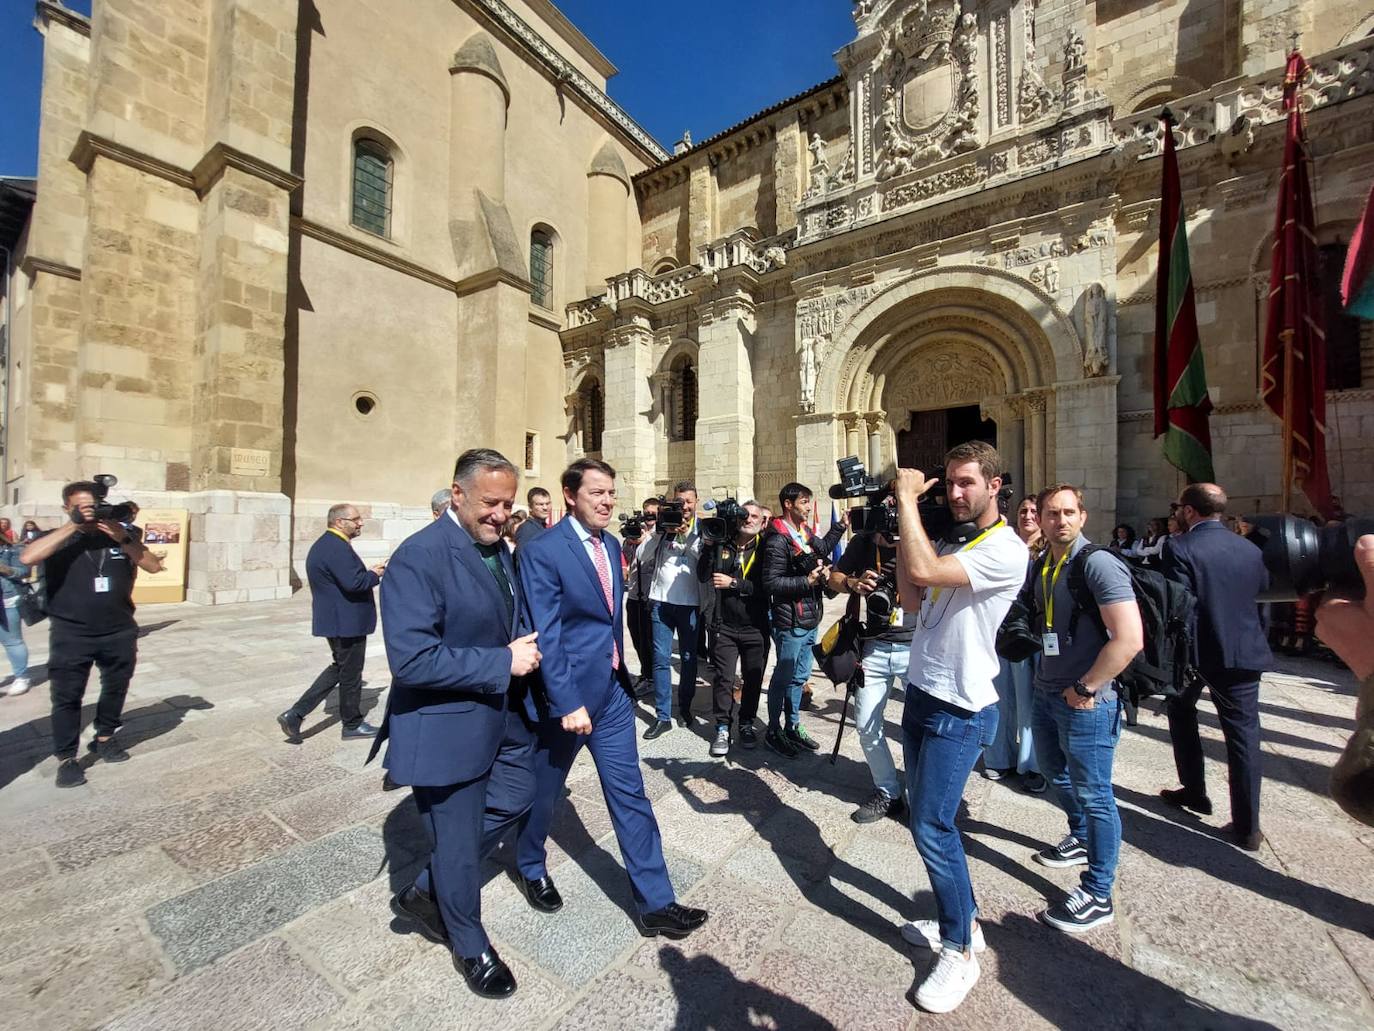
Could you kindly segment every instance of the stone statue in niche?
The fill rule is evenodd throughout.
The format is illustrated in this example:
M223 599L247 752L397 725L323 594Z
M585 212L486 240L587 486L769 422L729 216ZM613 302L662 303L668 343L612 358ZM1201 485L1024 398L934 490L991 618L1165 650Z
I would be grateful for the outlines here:
M811 182L818 184L824 182L829 174L829 167L825 152L824 142L818 133L812 132L808 146L811 157Z
M1058 293L1060 278L1060 272L1058 264L1052 260L1045 266L1044 281L1046 291L1052 295Z
M1084 296L1084 337L1085 341L1084 372L1087 377L1099 377L1107 372L1110 361L1107 343L1108 325L1108 315L1105 291L1101 283L1093 283L1086 290Z
M816 361L816 340L808 335L802 339L799 360L799 370L801 393L801 406L804 412L814 411L815 401L815 388L817 372Z
M1078 70L1086 67L1086 44L1083 36L1074 29L1069 29L1064 52L1064 63L1066 71Z

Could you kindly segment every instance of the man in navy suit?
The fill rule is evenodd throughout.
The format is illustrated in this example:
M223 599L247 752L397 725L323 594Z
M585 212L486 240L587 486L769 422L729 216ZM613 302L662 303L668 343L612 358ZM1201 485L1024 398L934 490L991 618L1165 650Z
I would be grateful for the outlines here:
M531 907L550 914L562 907L562 899L546 870L546 841L554 808L562 796L568 772L583 742L591 751L632 889L638 926L644 935L683 938L706 921L707 912L677 904L663 856L660 833L642 780L634 732L634 711L624 664L620 544L606 531L615 505L615 471L604 462L582 458L566 468L560 480L569 517L519 550L519 576L542 654L542 691L532 693L530 705L537 724L535 801L520 826L516 857L521 886Z
M1194 660L1202 677L1168 706L1169 726L1181 788L1161 790L1161 797L1171 804L1209 815L1213 809L1205 789L1203 757L1196 708L1203 682L1208 684L1225 739L1232 818L1230 832L1238 846L1256 852L1264 839L1259 826L1261 775L1261 748L1258 698L1260 675L1273 664L1256 599L1270 582L1258 547L1222 525L1228 497L1218 485L1207 483L1190 484L1181 492L1175 517L1187 532L1168 540L1160 558L1164 575L1188 587L1198 599Z
M435 844L428 864L412 885L391 900L393 913L415 924L424 938L449 947L471 990L485 997L502 998L516 991L515 979L486 936L480 921L480 861L529 807L533 795L532 738L520 713L508 700L512 682L540 665L535 633L520 636L521 596L510 554L500 535L510 516L517 487L517 469L501 455L490 449L473 449L458 457L449 511L402 543L391 559L382 593L383 633L393 679L384 722L372 755L388 740L384 764L395 783L409 785Z
M289 742L299 744L302 720L337 686L343 739L374 738L378 728L364 721L361 709L361 687L367 637L375 630L377 617L373 593L385 569L385 563L367 568L349 543L360 534L364 522L352 504L336 504L329 509L326 532L314 543L307 554L306 573L312 592L312 635L327 638L333 659L292 707L276 717Z

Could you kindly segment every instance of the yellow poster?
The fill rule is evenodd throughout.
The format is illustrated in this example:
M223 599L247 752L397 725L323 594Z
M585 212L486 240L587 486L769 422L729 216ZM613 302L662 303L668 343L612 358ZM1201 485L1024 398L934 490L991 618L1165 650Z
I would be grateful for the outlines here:
M136 604L178 602L185 601L189 516L185 509L140 509L137 523L143 534L143 544L163 562L163 569L157 573L138 571L132 598Z

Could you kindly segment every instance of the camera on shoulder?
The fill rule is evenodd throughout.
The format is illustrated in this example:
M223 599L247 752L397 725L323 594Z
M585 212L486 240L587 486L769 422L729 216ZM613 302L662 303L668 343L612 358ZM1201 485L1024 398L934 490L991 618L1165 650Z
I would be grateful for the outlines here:
M91 478L95 503L92 520L128 523L133 521L135 510L131 502L112 504L108 501L109 490L118 484L118 478L112 474L97 474ZM85 521L78 507L72 509L72 521L80 523Z
M675 533L682 529L686 522L683 502L677 500L662 503L659 509L656 530L661 533Z

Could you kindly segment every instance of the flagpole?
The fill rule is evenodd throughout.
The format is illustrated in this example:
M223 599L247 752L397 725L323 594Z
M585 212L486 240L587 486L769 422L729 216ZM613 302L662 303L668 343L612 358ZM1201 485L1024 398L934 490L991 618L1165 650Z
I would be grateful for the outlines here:
M1290 328L1281 331L1280 335L1283 347L1284 363L1284 401L1282 429L1283 437L1283 490L1280 502L1280 511L1286 515L1291 511L1291 500L1293 488L1293 447L1294 357L1293 350L1294 330Z

